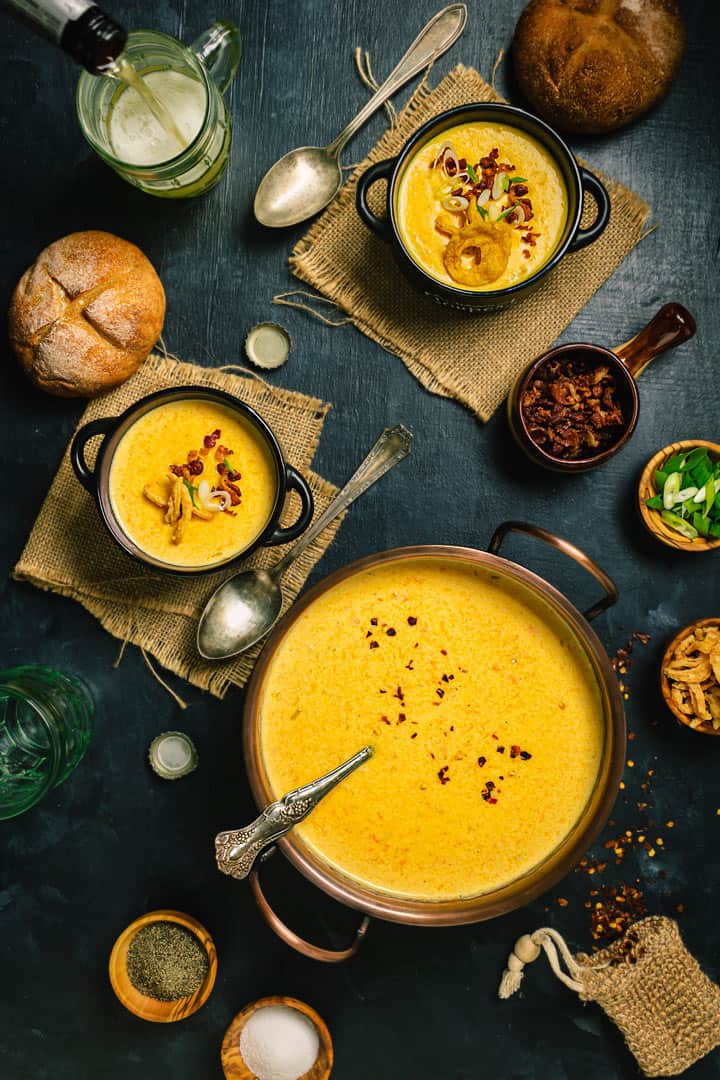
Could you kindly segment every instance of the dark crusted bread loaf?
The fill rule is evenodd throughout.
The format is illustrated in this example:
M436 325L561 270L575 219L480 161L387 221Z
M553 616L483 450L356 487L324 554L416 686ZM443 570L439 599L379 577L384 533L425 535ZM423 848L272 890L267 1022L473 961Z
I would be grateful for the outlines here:
M165 312L165 296L162 284L148 258L134 244L104 231L87 231L70 234L46 247L19 281L12 298L9 314L10 342L26 373L38 387L64 397L93 397L128 379L145 359L161 333Z
M513 47L514 65L520 88L534 109L551 125L563 131L575 133L605 133L629 123L652 107L665 94L677 71L684 46L684 24L676 0L531 0L517 23Z

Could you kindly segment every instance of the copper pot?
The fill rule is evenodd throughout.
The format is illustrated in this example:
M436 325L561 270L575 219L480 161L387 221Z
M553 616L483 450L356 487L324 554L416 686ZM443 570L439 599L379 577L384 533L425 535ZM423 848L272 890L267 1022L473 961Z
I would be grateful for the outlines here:
M265 773L260 752L260 705L265 677L281 642L293 623L320 595L358 571L400 558L409 560L432 557L480 565L520 583L545 602L570 629L586 655L599 687L605 721L605 742L603 756L593 794L571 833L546 860L520 879L490 893L456 900L434 901L393 896L353 880L325 862L292 830L277 843L292 864L310 881L341 902L366 914L354 941L347 949L338 951L321 948L302 939L279 919L261 889L257 868L248 878L263 916L276 933L296 950L312 958L332 962L345 959L356 951L368 926L368 915L400 923L435 926L470 923L490 919L524 905L555 885L580 859L604 826L614 804L624 763L626 729L623 704L608 655L588 622L616 601L618 594L613 581L589 556L569 542L535 525L507 521L496 530L487 552L454 546L430 545L402 548L374 554L342 568L308 591L277 626L264 649L249 685L244 712L244 753L251 788L258 807L264 808L276 798ZM533 572L497 554L506 535L511 531L524 533L548 543L574 559L600 583L606 595L582 614L561 592Z
M612 351L599 345L588 343L571 343L559 346L544 353L529 365L516 381L508 397L508 414L511 430L521 449L537 464L556 472L580 472L593 468L605 462L622 448L634 432L639 418L640 399L636 380L652 360L689 339L695 334L696 326L693 316L679 303L672 302L664 305L647 325L629 340ZM521 404L523 394L541 367L552 360L560 361L581 360L592 365L608 367L615 377L619 405L626 423L616 441L596 454L580 458L565 459L554 455L539 446L530 435Z

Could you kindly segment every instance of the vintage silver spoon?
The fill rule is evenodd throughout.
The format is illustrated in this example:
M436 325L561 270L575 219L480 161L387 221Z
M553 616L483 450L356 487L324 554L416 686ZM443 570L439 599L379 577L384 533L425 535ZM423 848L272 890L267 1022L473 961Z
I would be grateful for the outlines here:
M240 829L220 832L215 839L216 863L222 872L241 880L249 876L257 859L264 851L266 856L270 853L265 850L307 817L330 791L371 757L373 752L371 747L365 746L349 759L322 777L290 792L264 808L261 813L250 825Z
M262 179L255 195L254 212L256 219L265 226L282 227L297 224L322 210L333 198L342 184L342 173L339 158L346 143L364 124L375 111L403 85L449 48L463 32L467 18L467 9L464 3L455 3L441 10L423 29L393 71L364 107L333 141L325 147L300 147L286 154L274 164Z
M298 541L270 570L256 569L241 572L231 577L218 587L207 602L200 619L197 632L197 650L205 659L225 659L244 652L268 633L280 615L283 599L279 581L289 567L338 515L410 452L413 434L402 425L384 430L358 469L329 505Z

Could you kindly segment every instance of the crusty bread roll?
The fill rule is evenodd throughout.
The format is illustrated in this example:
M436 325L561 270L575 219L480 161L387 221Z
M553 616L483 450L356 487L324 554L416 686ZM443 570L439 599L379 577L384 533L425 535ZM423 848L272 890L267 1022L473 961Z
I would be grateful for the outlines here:
M26 373L37 386L56 395L68 397L93 397L127 380L145 359L161 333L165 312L165 296L163 287L150 261L134 244L104 231L81 231L66 236L45 248L19 281L12 298L9 314L10 342Z
M605 133L629 123L652 107L665 94L677 71L684 47L684 25L676 0L531 0L517 23L513 48L515 70L520 88L536 111L558 130L574 133Z

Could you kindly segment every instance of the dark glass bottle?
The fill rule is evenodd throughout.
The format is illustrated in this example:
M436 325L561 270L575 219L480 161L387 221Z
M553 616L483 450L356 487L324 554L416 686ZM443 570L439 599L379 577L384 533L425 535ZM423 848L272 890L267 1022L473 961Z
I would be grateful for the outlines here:
M93 74L98 74L110 67L124 49L128 33L95 4L86 0L0 0L2 6L31 25L36 31L62 47L72 58Z

